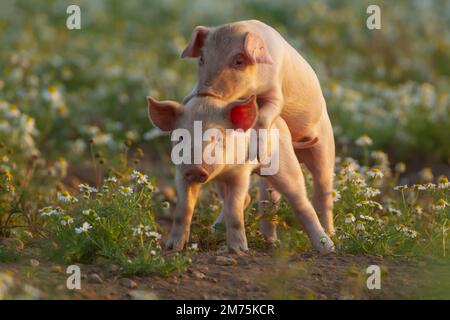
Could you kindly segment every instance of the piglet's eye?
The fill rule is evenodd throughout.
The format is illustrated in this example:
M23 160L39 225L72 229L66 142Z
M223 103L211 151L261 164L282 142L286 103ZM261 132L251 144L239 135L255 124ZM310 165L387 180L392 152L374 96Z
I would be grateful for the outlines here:
M245 66L245 61L244 57L240 54L239 54L234 57L232 65L235 68L241 68Z
M198 61L200 66L204 65L204 60L203 56L200 56L199 61Z

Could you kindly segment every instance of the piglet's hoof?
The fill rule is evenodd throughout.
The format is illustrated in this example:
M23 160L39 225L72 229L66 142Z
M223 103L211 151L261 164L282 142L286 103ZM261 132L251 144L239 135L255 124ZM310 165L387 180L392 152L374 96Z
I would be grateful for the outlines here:
M228 251L230 254L234 254L238 256L247 256L248 254L248 247L247 249L243 249L234 247L228 247Z
M327 235L320 237L320 239L318 245L315 246L318 251L322 254L329 254L335 252L335 246L333 242L329 236Z
M168 250L177 251L181 251L184 249L186 242L186 238L184 235L180 235L178 236L170 236L165 245L165 249Z

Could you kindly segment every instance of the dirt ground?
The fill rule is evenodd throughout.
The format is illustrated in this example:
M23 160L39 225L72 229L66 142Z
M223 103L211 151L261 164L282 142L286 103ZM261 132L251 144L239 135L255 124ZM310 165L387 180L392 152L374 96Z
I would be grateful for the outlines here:
M417 261L394 260L368 256L357 256L341 253L324 256L311 252L306 252L287 257L280 256L275 254L251 251L245 256L232 255L220 250L216 252L198 252L193 257L193 262L186 273L169 277L155 276L142 276L122 277L116 265L79 265L81 270L81 290L69 290L66 286L66 266L53 264L45 261L30 262L33 257L37 260L37 251L28 249L19 262L0 264L0 272L8 272L13 275L16 285L30 285L39 290L39 298L50 299L270 299L404 299L422 295L425 288L431 284L424 280L427 276L424 272L425 268ZM381 290L368 290L366 284L367 278L366 267L374 264L381 267Z

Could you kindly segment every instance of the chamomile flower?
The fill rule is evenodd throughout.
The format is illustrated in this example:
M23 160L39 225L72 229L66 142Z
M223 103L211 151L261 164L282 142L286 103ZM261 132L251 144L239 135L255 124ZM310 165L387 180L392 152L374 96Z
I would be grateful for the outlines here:
M402 215L402 212L400 210L390 207L388 207L388 212L395 214L395 215L400 216Z
M399 185L394 187L393 189L397 191L402 190L404 190L408 189L408 185L404 184L406 185Z
M363 195L368 198L372 198L380 194L381 193L379 189L374 188L370 187L368 187L364 189L359 191L358 193Z
M441 189L445 189L450 188L450 183L447 177L443 176L438 179L438 188Z
M359 221L356 223L356 230L362 231L365 230L365 226L364 226L363 222Z
M99 191L94 187L90 187L89 185L85 184L79 184L79 187L78 185L80 192L82 192L88 194L95 193Z
M74 219L70 216L66 216L68 215L64 216L60 222L63 226L69 225L73 223L74 221Z
M117 183L118 179L114 176L110 176L112 177L107 177L109 178L105 179L105 183Z
M136 180L137 183L140 184L147 184L148 182L148 176L136 170L134 170L131 174L131 179Z
M63 202L69 203L73 203L78 202L78 199L70 194L68 191L64 191L62 192L58 192L57 195L57 200Z
M333 201L336 202L340 200L341 199L341 195L339 191L338 190L334 190L330 193L332 194Z
M145 226L141 224L136 227L132 227L133 235L142 235L144 231Z
M345 218L344 222L348 224L351 223L355 222L356 220L353 214L352 213L348 213L345 217Z
M87 222L84 222L81 227L76 227L74 230L77 234L86 233L93 227Z
M45 207L39 210L39 213L42 215L40 216L45 216L60 215L62 212L62 210L55 209L49 206L47 207Z
M133 193L133 189L132 187L128 187L120 186L119 189L119 193L120 193L125 196L131 196Z
M367 187L366 186L366 181L364 179L360 178L355 178L357 179L353 179L352 182L357 186L361 188Z
M418 234L417 232L406 227L405 225L401 224L396 227L397 232L398 231L401 232L407 236L409 236L411 238L416 238Z
M382 173L380 169L376 168L373 168L367 172L367 174L370 178L374 179L379 178L383 178L384 174Z
M355 144L362 147L371 146L373 143L372 139L366 134L362 134L355 142Z
M372 221L376 220L372 217L367 215L360 215L359 218L365 220L374 222Z
M439 210L443 209L447 206L449 206L449 202L448 204L444 199L440 199L436 202L435 207L435 209Z
M419 205L415 205L414 208L414 212L420 215L421 214L423 213L423 208Z
M148 237L152 237L158 239L159 241L162 237L160 233L152 231L148 231L145 233Z
M383 206L378 202L371 200L365 200L356 204L357 207L362 207L366 206L373 207L377 208L379 210L383 210Z

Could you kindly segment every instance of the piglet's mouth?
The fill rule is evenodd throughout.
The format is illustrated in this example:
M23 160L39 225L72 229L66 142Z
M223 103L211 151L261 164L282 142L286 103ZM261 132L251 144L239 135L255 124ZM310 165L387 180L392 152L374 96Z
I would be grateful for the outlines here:
M210 96L208 97L213 97L218 99L222 99L222 96L214 92L208 91L199 91L198 93L197 91L197 96L203 97Z

